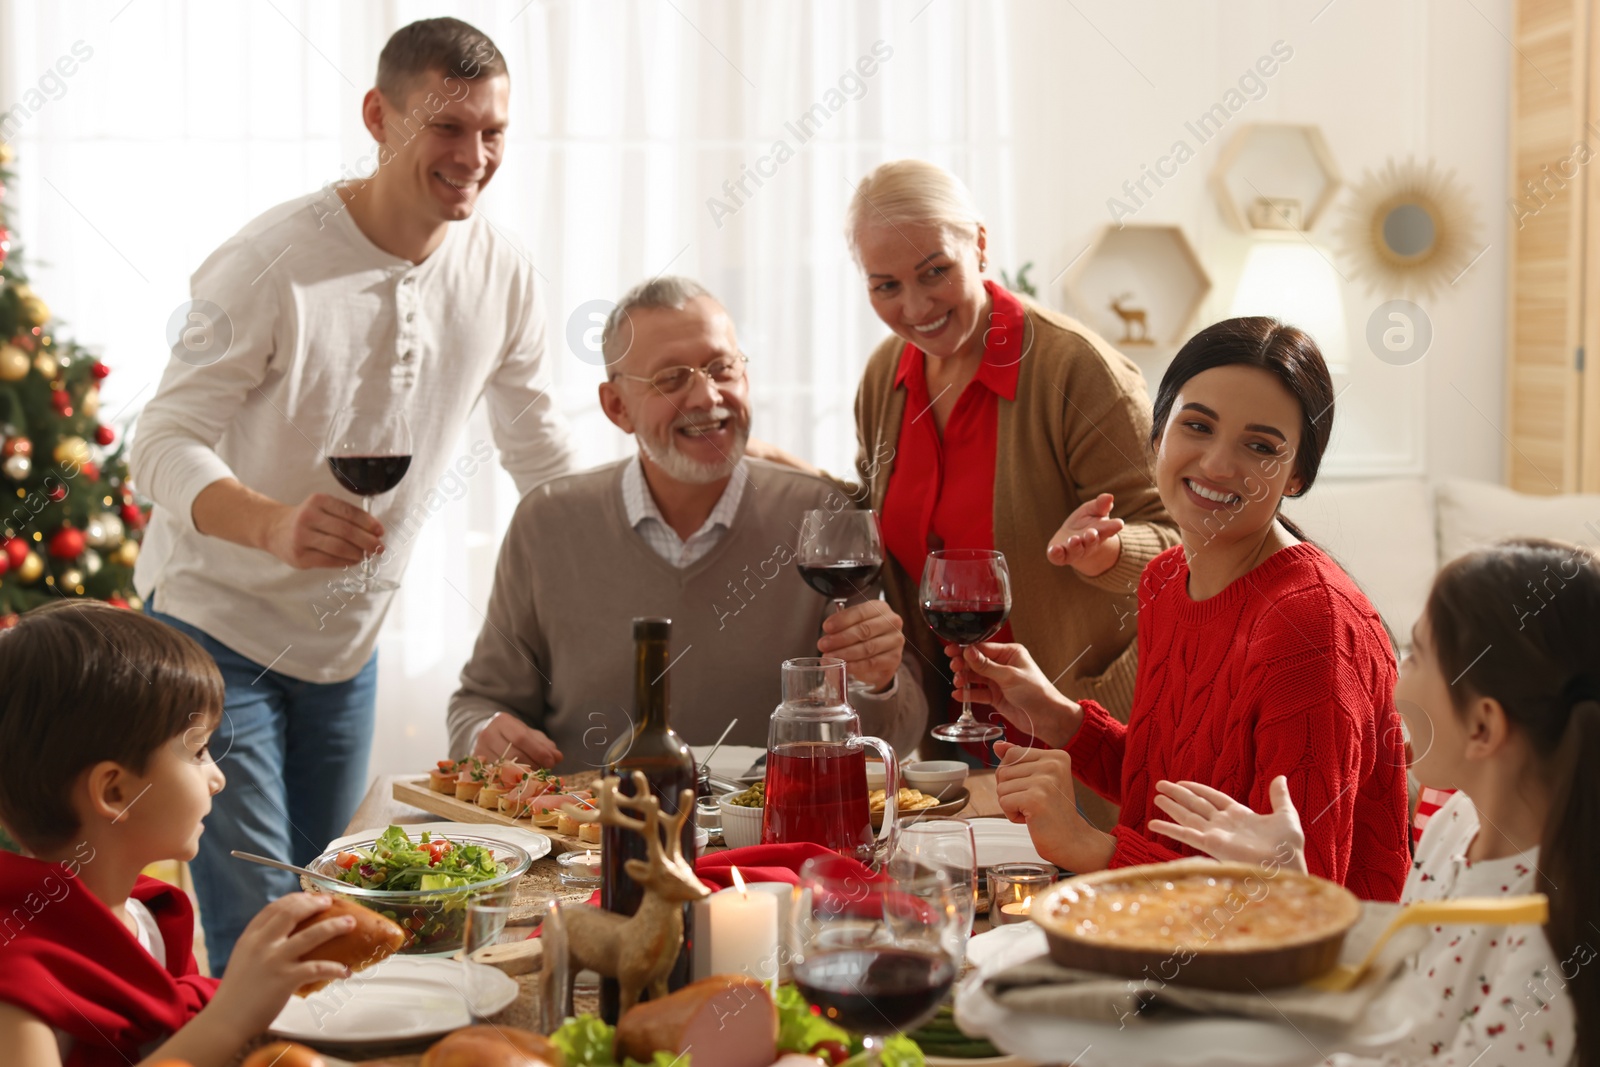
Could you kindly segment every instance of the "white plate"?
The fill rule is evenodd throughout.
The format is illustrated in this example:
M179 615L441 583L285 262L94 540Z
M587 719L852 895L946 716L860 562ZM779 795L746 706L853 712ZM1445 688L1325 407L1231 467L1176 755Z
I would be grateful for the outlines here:
M1026 826L1001 818L977 818L969 821L976 845L978 867L987 868L1003 863L1023 862L1048 863L1035 849Z
M269 1028L275 1035L312 1044L388 1042L434 1037L471 1024L466 998L469 992L479 1015L490 1015L512 1004L520 991L517 982L497 969L480 964L468 964L450 959L395 956L307 997L292 997Z
M1079 1067L1277 1067L1314 1062L1321 1058L1305 1037L1290 1027L1257 1020L1214 1018L1130 1025L1121 1029L1115 1024L1075 1020L1039 1013L1022 1013L1005 1010L982 990L985 977L1046 951L1044 932L1032 923L1007 925L971 938L966 958L976 967L956 988L955 1009L958 1024L969 1033L983 1035L1004 1052L1049 1063L1072 1063Z
M469 835L514 845L523 848L533 860L537 860L551 852L552 842L548 836L528 830L499 824L488 824L449 822L430 822L414 824L399 824L413 840L425 831L450 837ZM387 827L379 827L344 836L329 842L327 850L333 850L359 842L370 840L382 834Z

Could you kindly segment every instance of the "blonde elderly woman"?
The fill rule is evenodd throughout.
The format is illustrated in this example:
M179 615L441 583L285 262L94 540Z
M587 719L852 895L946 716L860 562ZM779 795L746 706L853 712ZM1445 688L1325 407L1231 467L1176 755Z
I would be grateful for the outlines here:
M922 658L932 721L954 720L948 659L940 641L922 622L916 593L930 549L997 549L1005 555L1014 584L1010 623L994 640L1021 642L1034 652L1046 677L1072 699L1093 698L1126 720L1135 683L1136 586L1144 566L1178 537L1157 492L1150 463L1151 406L1137 366L1083 324L1007 291L988 277L988 235L966 186L942 168L918 160L881 164L862 179L849 208L846 233L874 311L892 332L871 355L857 393L858 467L871 507L880 513L887 558L883 573L888 602L908 623L908 638ZM1109 808L1089 812L1096 822L1110 821Z

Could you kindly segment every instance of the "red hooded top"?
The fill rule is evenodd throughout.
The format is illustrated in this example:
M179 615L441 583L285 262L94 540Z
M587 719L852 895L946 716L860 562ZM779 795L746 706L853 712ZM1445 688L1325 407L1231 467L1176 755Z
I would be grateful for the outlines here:
M0 1001L16 1005L73 1039L65 1067L122 1067L142 1057L192 1019L213 995L218 981L200 976L193 953L194 915L186 894L165 882L141 876L130 894L150 911L164 940L168 964L163 968L101 900L83 886L75 875L94 857L50 863L0 851Z

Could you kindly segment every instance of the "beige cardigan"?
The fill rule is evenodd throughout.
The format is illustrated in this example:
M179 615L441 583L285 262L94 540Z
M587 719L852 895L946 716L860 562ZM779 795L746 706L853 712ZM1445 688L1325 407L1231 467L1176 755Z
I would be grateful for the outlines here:
M1147 562L1179 539L1155 487L1150 447L1151 407L1141 371L1102 338L1077 321L1023 299L1026 331L1015 401L999 400L994 503L994 545L1006 555L1013 583L1012 631L1063 693L1075 699L1094 698L1125 722L1131 707L1137 656L1135 637L1138 579ZM904 415L907 390L893 386L905 341L891 334L871 355L855 400L859 450L856 468L873 509L882 509ZM1072 511L1104 491L1116 495L1112 515L1123 519L1120 560L1105 573L1090 579L1046 559L1049 540ZM890 556L882 573L888 603L906 620L907 643L922 660L922 676L932 718L939 722L950 695L948 664L940 642L923 623L917 596L920 575L910 575Z

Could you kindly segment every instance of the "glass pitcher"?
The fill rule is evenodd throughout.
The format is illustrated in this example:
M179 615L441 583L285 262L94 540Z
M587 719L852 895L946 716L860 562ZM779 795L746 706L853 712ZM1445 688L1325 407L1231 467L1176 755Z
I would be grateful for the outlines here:
M770 718L762 844L811 841L871 866L876 846L882 846L886 857L892 849L897 832L897 768L894 750L882 739L861 735L858 715L846 700L846 664L837 658L804 658L785 661L782 666L782 701ZM866 751L875 748L884 763L886 804L881 832L873 838L866 774Z

